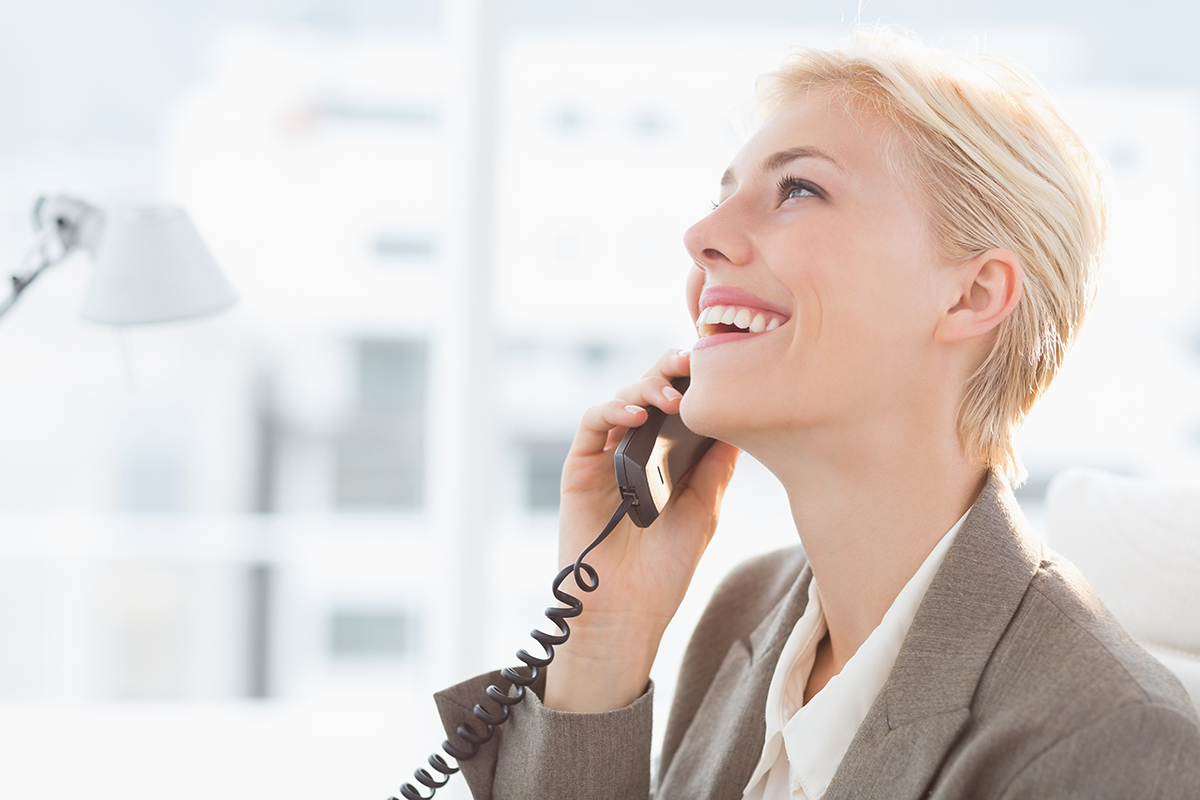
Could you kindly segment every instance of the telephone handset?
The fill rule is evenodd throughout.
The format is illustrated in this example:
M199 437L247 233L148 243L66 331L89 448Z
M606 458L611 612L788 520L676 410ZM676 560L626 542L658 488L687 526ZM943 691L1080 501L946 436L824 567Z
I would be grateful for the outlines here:
M714 441L688 430L678 415L669 415L657 408L649 407L647 422L626 432L615 453L615 466L622 502L601 533L579 555L574 563L563 568L551 583L553 596L566 606L546 608L545 615L560 629L558 634L549 634L535 628L530 635L544 648L545 656L535 656L522 649L515 656L528 668L523 673L506 666L500 675L517 689L512 695L495 685L488 686L485 693L498 710L492 711L476 703L471 713L483 727L482 732L468 724L460 724L455 731L461 744L443 741L442 750L459 762L472 758L493 736L497 726L508 720L510 708L524 699L526 689L553 660L555 647L564 644L571 632L566 620L582 614L583 602L559 588L565 579L573 573L577 587L584 592L593 592L599 585L599 575L583 559L606 538L627 513L635 525L645 529L657 518L667 502L675 485L707 451ZM413 784L404 783L399 795L406 800L430 800L459 768L450 766L440 753L434 753L427 761L437 776L422 768L414 771L414 778L430 792L423 796ZM691 379L682 377L672 380L672 385L683 394L688 387Z
M629 518L637 527L645 528L653 523L667 502L676 484L707 451L715 440L693 432L685 426L679 415L669 415L657 408L649 407L647 421L641 426L628 430L615 452L615 466L618 485L623 495L632 494L637 498L629 510ZM690 377L679 377L670 382L682 394L690 384Z

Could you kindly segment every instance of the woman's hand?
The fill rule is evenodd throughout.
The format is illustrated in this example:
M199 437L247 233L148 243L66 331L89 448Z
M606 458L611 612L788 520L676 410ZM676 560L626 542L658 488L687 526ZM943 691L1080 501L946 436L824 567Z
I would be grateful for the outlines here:
M545 705L556 710L597 712L625 707L644 692L662 634L682 600L700 558L715 531L721 498L731 477L739 450L719 441L681 481L655 523L643 531L626 519L586 558L599 574L600 586L593 594L579 593L569 577L562 588L584 600L584 613L571 621L571 640L557 651L554 663L548 670ZM621 501L614 474L614 451L628 428L641 425L647 420L646 406L653 405L668 413L678 413L681 396L670 384L670 378L691 374L688 354L670 350L638 381L622 389L612 401L592 407L585 413L564 465L560 517L559 563L568 565L599 534Z

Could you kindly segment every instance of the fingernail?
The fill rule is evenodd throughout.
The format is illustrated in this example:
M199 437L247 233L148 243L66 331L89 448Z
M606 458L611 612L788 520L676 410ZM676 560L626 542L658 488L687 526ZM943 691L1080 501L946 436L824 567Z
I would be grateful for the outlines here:
M632 414L637 414L643 410L640 406L630 404L625 406L626 411Z
M668 400L676 400L682 397L682 394L672 386L669 385L663 388L663 396Z
M677 355L683 357L689 357L692 351L689 349L683 349L678 351Z

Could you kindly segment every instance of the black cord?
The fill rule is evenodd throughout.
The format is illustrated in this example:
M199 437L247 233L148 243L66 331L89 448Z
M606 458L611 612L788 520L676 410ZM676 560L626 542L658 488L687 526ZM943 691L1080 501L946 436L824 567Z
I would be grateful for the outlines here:
M508 666L501 670L501 676L518 689L512 697L493 684L486 688L485 693L500 709L494 714L477 703L471 713L484 727L482 734L466 722L456 727L456 734L467 745L461 748L445 739L441 749L458 763L471 758L494 736L496 728L508 720L511 708L525 699L526 690L554 659L554 647L564 644L569 638L570 630L567 619L579 616L583 609L582 601L560 589L564 579L573 574L579 590L590 593L599 587L599 577L594 568L582 560L595 548L605 540L636 502L634 495L623 493L622 502L603 530L579 555L574 563L563 568L556 576L552 584L552 592L556 600L567 606L547 608L544 613L559 629L559 634L549 634L535 628L529 635L544 648L545 656L537 657L522 649L515 656L529 668L527 676ZM434 752L427 761L438 777L423 767L414 772L415 780L430 791L424 796L409 782L400 787L400 796L406 800L429 800L460 768L450 766L440 753ZM400 800L393 795L389 800Z

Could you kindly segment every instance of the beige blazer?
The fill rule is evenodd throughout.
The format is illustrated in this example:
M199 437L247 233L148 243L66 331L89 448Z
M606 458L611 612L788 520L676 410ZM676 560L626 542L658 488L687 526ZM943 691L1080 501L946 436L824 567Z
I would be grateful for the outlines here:
M847 751L824 798L946 799L951 798L1200 798L1200 722L1179 682L1122 630L1072 566L1044 548L1002 480L993 476L970 512L924 598L887 681ZM801 551L797 547L755 559L739 567L716 592L690 641L671 710L653 796L662 800L738 800L759 758L765 734L764 709L769 682L786 639L804 609L811 572ZM532 693L491 743L461 767L476 800L642 798L651 796L651 693L626 708L600 715L548 711ZM453 687L435 696L449 736L498 676L492 672Z

